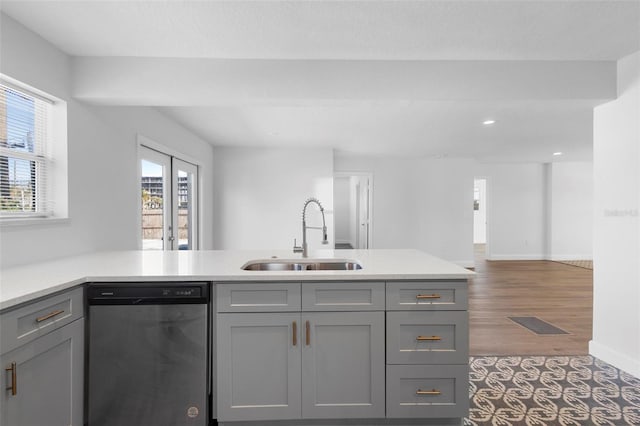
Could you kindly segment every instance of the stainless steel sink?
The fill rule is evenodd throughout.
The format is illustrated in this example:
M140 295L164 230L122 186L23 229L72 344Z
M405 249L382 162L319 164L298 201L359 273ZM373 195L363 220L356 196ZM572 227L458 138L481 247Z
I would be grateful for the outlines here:
M251 260L243 265L241 269L253 271L306 271L329 270L358 270L362 269L362 265L357 261L349 259L268 259L264 260Z

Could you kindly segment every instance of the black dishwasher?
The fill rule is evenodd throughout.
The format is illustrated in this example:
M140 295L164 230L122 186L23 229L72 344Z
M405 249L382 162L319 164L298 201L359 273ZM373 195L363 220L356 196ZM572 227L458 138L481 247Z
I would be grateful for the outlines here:
M88 328L89 349L88 353L87 404L89 426L130 426L192 425L203 426L208 424L209 367L209 284L200 282L178 283L141 283L89 284L87 294L89 327Z

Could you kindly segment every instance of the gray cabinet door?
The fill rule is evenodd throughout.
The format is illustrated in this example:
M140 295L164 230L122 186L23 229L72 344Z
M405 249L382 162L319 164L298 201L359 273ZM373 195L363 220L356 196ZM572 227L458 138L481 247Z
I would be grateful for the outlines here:
M300 313L230 313L217 315L217 390L218 398L217 413L218 421L298 419L301 413L300 400L301 390Z
M302 418L383 418L385 414L385 403L384 312L323 312L321 313L303 313L302 344Z
M0 364L3 369L0 382L0 388L3 392L0 409L1 414L0 425L5 426L19 425L24 426L81 426L83 421L83 371L84 319L79 319L0 356ZM15 364L15 374L5 370ZM15 387L15 395L12 395L11 387Z

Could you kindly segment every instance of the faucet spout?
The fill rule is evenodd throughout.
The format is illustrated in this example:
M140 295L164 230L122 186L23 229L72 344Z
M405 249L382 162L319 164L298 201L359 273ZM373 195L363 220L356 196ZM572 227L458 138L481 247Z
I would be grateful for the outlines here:
M302 230L303 238L302 247L294 247L294 252L302 252L302 256L305 258L308 257L308 248L306 234L307 229L315 229L322 230L323 239L322 240L322 244L328 244L328 236L326 224L325 220L324 209L322 205L318 199L311 197L305 201L302 211ZM307 226L306 221L306 210L309 204L316 203L319 208L322 215L323 224L321 228L319 227L313 227Z

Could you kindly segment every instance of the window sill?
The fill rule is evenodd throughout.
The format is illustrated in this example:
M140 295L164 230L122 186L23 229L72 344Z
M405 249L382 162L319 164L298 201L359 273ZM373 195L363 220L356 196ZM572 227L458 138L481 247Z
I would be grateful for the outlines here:
M70 222L69 218L41 217L26 218L4 218L0 219L0 228L5 229L10 228L41 227L41 226L58 225L66 224Z

